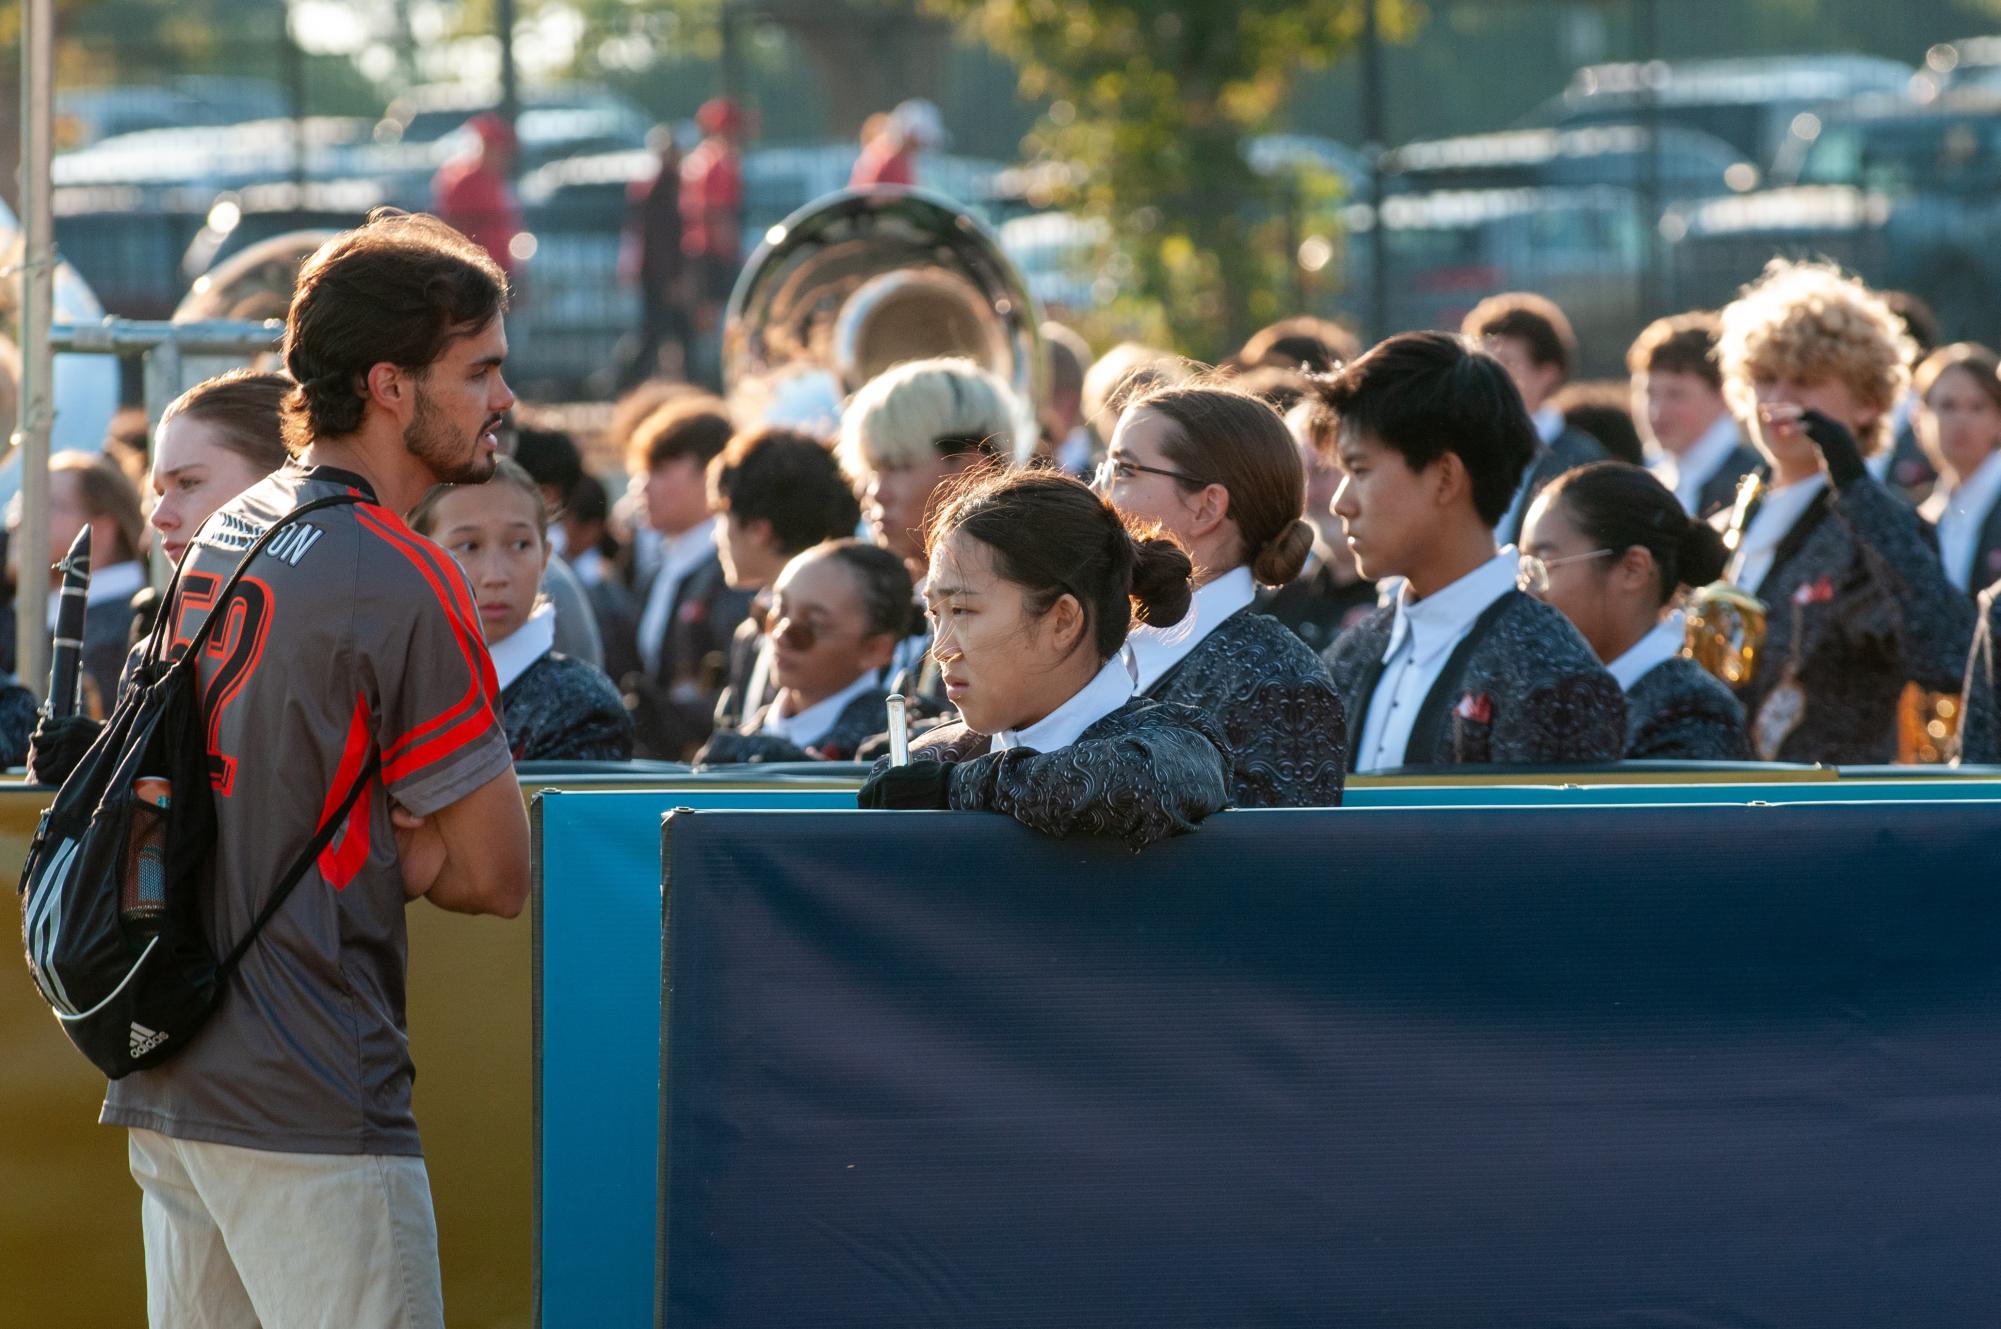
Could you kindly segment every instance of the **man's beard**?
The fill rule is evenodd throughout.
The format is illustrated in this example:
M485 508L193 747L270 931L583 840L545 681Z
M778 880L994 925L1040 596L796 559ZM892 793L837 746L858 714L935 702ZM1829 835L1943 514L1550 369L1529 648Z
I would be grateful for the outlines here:
M403 435L407 451L433 473L437 483L460 484L486 482L495 472L495 457L480 446L480 438L494 422L489 421L469 440L456 435L446 418L433 407L421 387L415 393L415 412Z

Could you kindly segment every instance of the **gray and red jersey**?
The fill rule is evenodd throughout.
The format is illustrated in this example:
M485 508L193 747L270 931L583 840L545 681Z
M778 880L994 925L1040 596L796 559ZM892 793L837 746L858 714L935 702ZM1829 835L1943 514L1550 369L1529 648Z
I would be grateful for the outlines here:
M511 768L494 678L469 585L454 559L375 501L364 479L349 472L288 466L233 500L206 522L185 557L179 589L163 611L176 646L192 640L238 560L274 521L316 497L355 492L365 501L317 510L271 541L229 597L199 666L217 822L209 941L221 956L247 931L277 882L379 751L382 772L357 801L344 826L246 953L209 1023L176 1058L111 1083L100 1120L183 1138L287 1152L420 1154L410 1100L413 1072L405 1027L406 905L390 818L391 801L421 816L449 806Z

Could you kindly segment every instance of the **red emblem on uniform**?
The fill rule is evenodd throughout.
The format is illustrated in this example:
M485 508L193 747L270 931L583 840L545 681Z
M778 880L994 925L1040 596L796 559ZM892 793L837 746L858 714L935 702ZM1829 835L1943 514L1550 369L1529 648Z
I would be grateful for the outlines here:
M1462 696L1455 709L1455 713L1461 718L1474 723L1491 724L1492 706L1490 695L1484 693L1478 694L1469 693Z
M1812 583L1803 583L1795 592L1793 596L1794 603L1802 606L1832 601L1834 592L1830 577L1824 575Z
M683 623L691 624L703 621L707 617L708 608L707 603L699 599L690 599L682 604L678 614L679 620Z

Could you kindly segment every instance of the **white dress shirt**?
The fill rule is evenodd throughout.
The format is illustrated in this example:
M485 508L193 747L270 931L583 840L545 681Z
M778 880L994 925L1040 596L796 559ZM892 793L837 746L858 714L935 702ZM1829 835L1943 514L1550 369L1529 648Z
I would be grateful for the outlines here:
M1972 565L1985 519L2001 495L2001 451L1990 455L1972 474L1955 487L1942 484L1919 509L1921 515L1936 525L1941 557L1947 577L1958 590L1967 591L1975 579ZM1978 570L1981 584L1991 579L1986 569Z
M1123 659L1115 656L1081 689L1043 719L1019 731L1004 730L992 737L990 751L997 753L1020 747L1046 753L1071 745L1092 725L1123 706L1134 694L1131 676Z
M1369 772L1406 765L1408 744L1418 712L1439 677L1451 652L1468 634L1481 613L1516 586L1520 553L1511 545L1454 582L1421 599L1413 599L1407 582L1399 592L1389 643L1383 656L1383 669L1371 699L1359 744L1358 771Z
M756 732L777 737L802 748L811 747L826 736L852 701L869 691L876 682L878 672L868 669L841 691L789 716L779 715L777 703L768 708ZM887 726L887 711L883 719Z
M678 535L662 537L660 568L652 583L638 623L638 646L648 675L657 674L669 619L678 590L687 577L716 551L716 519L712 517Z
M1655 477L1671 490L1689 516L1700 516L1701 492L1739 445L1741 436L1736 420L1726 410L1680 457L1666 453L1652 465Z
M555 611L553 603L545 598L538 601L527 620L509 636L488 645L499 688L503 691L553 648L555 632Z
M1168 627L1134 626L1122 652L1136 692L1145 693L1201 643L1218 625L1256 600L1256 586L1248 567L1237 567L1194 590L1189 610L1180 621Z
M1545 445L1551 444L1565 431L1566 419L1563 413L1552 405L1546 404L1531 415L1533 425L1540 441Z
M1760 505L1743 531L1743 539L1732 559L1726 575L1728 580L1756 595L1772 570L1778 547L1826 485L1826 476L1821 472L1806 479L1766 491Z
M1630 692L1640 679L1654 667L1678 656L1685 640L1686 630L1685 619L1679 611L1665 617L1629 649L1606 666L1624 692Z

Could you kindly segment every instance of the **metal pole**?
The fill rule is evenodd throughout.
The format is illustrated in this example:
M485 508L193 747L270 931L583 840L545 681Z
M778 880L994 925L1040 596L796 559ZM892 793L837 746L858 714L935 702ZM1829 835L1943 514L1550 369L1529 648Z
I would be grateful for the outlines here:
M515 55L516 0L496 0L495 16L500 52L500 104L498 110L500 117L512 132L516 130L520 106L517 65ZM508 175L518 175L521 155L517 152L509 156Z
M1362 112L1364 153L1370 167L1369 198L1371 225L1369 240L1370 263L1369 312L1368 329L1371 339L1380 339L1390 332L1387 234L1382 215L1384 196L1382 166L1386 151L1383 63L1377 0L1363 0L1362 59Z
M1658 10L1656 0L1634 0L1638 54L1642 74L1641 115L1645 144L1639 200L1645 237L1640 287L1639 322L1643 323L1661 313L1665 302L1660 227L1663 193L1659 91L1652 66L1658 57Z
M54 0L23 0L20 207L23 242L20 305L22 313L20 352L22 371L20 416L12 450L21 458L21 519L16 535L16 675L38 698L46 688L49 646L46 610L48 594L49 490L48 466L53 409L52 354L47 335L52 319L55 257L50 189L50 162L52 153Z

